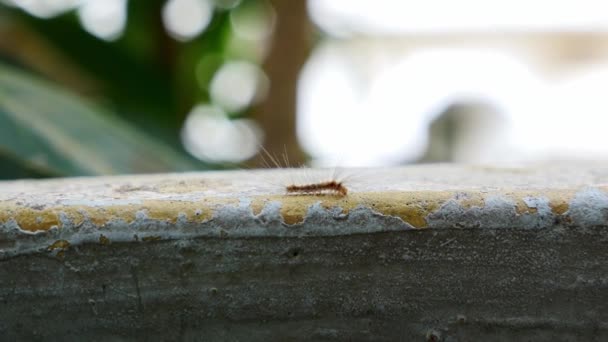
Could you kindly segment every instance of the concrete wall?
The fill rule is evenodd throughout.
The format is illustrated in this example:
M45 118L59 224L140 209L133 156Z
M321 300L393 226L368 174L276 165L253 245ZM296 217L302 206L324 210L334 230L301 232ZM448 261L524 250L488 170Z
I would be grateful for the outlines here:
M29 181L0 183L0 335L3 340L470 340L608 340L608 185L608 169L600 165L550 165L506 168L440 165L378 170L349 170L353 175L348 196L286 196L276 180L294 177L287 170Z

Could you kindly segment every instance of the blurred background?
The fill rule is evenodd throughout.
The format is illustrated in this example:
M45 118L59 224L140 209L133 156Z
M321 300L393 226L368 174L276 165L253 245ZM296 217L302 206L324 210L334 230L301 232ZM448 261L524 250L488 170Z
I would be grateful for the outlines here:
M427 162L516 163L533 161L605 159L608 155L608 97L608 5L602 0L507 1L307 0L0 0L0 179L220 169L261 166L261 146L274 156L287 155L292 166L385 166Z

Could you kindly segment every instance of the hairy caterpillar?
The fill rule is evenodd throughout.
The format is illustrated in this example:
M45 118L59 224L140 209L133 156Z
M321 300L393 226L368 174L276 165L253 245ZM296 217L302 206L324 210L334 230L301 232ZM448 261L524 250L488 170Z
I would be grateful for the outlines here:
M333 171L330 177L326 177L320 180L319 177L306 177L310 179L304 182L290 182L284 185L285 190L288 195L319 195L317 196L329 195L344 197L348 194L348 190L343 180L338 179L336 170ZM285 166L281 165L279 159L270 154L267 150L262 147L262 150L271 163L268 163L264 157L262 156L263 161L266 167L272 167L272 165L277 168L286 168L297 170L297 168L290 168L286 151L283 155L283 162Z
M346 196L348 193L348 189L344 186L343 182L331 179L333 180L314 183L306 184L290 184L286 186L286 190L288 194L306 194L319 195L330 194L342 196Z

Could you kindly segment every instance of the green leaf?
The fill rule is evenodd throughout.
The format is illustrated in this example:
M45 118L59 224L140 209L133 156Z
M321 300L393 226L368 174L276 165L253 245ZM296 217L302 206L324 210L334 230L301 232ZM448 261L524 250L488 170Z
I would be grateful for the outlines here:
M0 160L19 158L21 164L49 175L72 176L193 170L202 165L179 153L174 149L135 129L116 116L98 107L60 89L56 86L37 79L13 68L0 64ZM0 177L3 169L2 163L0 167Z

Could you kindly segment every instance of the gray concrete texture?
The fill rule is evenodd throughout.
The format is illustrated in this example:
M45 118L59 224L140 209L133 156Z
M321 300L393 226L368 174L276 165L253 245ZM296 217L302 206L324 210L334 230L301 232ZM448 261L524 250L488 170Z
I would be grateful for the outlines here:
M0 182L0 336L2 340L226 340L233 341L278 340L427 340L431 341L512 340L608 340L608 165L595 162L504 167L439 165L381 169L313 170L264 170ZM285 194L285 185L322 182L335 174L345 182L349 195Z

